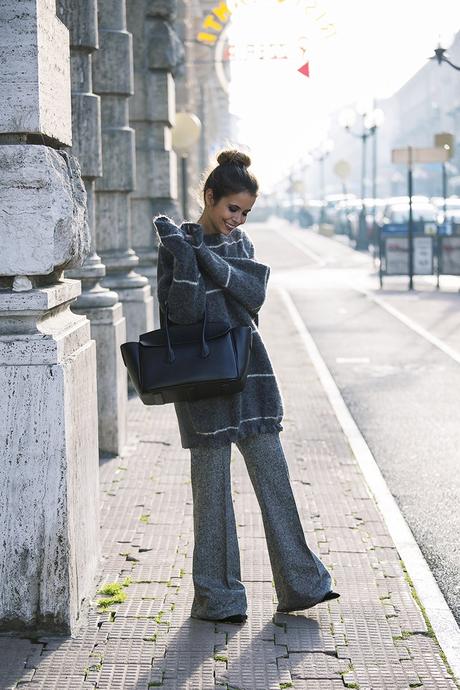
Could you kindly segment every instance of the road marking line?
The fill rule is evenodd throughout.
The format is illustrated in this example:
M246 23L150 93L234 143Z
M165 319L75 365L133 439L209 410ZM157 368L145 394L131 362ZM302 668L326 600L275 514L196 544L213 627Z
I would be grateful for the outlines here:
M439 643L455 676L460 679L460 629L418 545L369 448L350 412L331 374L289 293L286 289L278 287L279 292L294 323L330 402L334 412L344 432L369 488L373 495L386 523L389 532L412 581Z
M426 340L446 354L459 364L460 362L460 353L445 343L439 338L431 333L401 312L397 309L386 302L382 298L363 288L356 287L350 283L350 287L356 291L360 292L365 295L389 313Z
M289 229L287 232L283 232L275 227L275 231L279 234L286 240L301 250L305 254L310 258L314 260L319 266L326 266L327 262L319 255L312 250L306 247L304 243L290 234Z

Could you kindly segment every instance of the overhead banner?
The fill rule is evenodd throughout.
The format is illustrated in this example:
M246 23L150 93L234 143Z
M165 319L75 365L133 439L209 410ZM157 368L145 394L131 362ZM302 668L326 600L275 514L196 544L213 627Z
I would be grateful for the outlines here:
M310 77L311 69L311 53L322 41L335 35L336 28L327 10L314 0L232 0L227 2L217 2L211 11L206 15L196 36L197 42L214 49L214 61L217 75L220 83L225 92L229 92L228 75L223 67L232 63L250 62L283 61L304 77ZM230 23L235 30L229 31Z

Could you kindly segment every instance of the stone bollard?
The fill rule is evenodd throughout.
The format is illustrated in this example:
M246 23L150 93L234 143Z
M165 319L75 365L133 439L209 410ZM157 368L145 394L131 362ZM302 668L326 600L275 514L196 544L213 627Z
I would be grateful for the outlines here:
M0 66L2 82L0 117L0 393L0 630L73 632L77 629L83 600L91 595L100 556L96 369L95 344L90 338L89 321L68 308L80 293L80 281L62 279L62 270L80 265L91 249L87 218L86 195L76 158L53 147L71 144L68 32L55 15L55 4L49 0L25 0L19 4L0 1Z

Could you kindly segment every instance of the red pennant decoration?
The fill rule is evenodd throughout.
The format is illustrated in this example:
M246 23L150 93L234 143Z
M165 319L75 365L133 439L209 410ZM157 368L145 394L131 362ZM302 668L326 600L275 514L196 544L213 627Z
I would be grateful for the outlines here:
M309 62L307 62L296 71L298 71L305 76L308 77L310 76L309 71Z

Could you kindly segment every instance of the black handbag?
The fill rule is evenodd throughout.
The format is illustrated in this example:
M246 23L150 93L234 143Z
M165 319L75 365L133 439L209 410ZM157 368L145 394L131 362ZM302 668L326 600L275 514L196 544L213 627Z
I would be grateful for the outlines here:
M168 308L166 303L166 317L163 321L163 327L139 336L139 342L128 342L120 346L123 360L135 389L144 404L155 405L183 401L190 401L240 392L245 386L249 364L252 341L252 329L248 326L231 327L226 321L221 320L208 322L206 308L201 322L187 325L172 324L169 319Z

